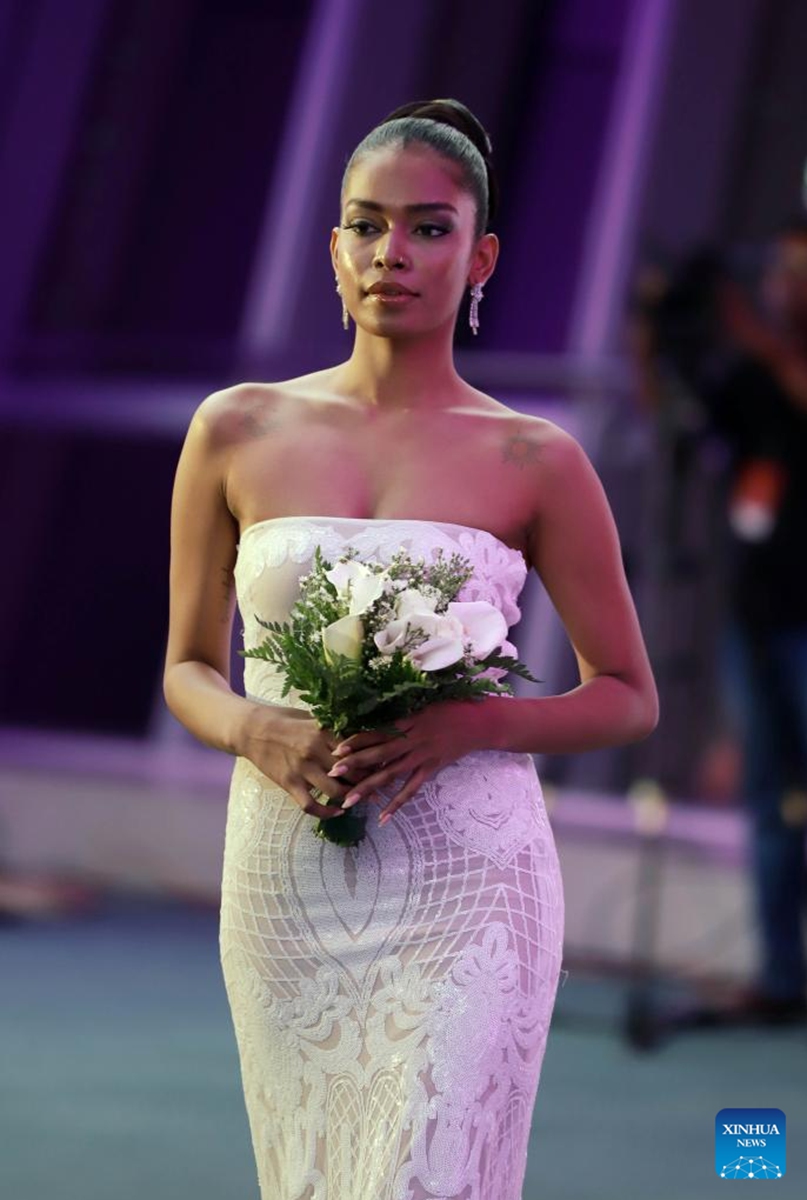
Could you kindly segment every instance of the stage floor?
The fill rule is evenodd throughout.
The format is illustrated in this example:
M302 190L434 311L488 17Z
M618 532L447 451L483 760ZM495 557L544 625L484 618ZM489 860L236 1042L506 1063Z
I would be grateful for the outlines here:
M0 1094L0 1195L9 1200L143 1200L257 1200L258 1193L231 1021L219 966L216 905L190 905L122 892L106 892L95 911L76 920L0 926L3 979L0 1010L4 1034ZM786 1176L776 1184L777 1197L803 1197L807 1168L805 1067L807 1029L704 1031L679 1034L651 1053L637 1053L620 1034L625 988L619 980L590 981L573 971L558 994L533 1122L524 1200L703 1200L724 1195L725 1184L714 1173L714 1118L721 1107L781 1107L790 1131Z

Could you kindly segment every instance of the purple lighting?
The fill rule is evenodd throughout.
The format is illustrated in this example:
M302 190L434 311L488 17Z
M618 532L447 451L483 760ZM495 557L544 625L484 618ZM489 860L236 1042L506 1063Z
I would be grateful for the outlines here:
M601 163L600 174L590 212L579 279L577 302L572 315L569 350L585 356L599 356L613 348L613 339L622 317L625 286L634 245L636 216L650 142L653 136L675 0L634 0Z

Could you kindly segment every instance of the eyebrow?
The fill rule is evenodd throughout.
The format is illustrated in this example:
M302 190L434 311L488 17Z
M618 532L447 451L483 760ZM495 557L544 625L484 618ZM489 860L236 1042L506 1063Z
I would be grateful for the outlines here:
M407 205L403 206L406 213L413 213L429 212L441 210L449 210L457 215L458 209L448 202L430 202ZM349 199L346 203L345 207L352 205L360 206L375 211L382 212L385 206L373 201L362 199Z

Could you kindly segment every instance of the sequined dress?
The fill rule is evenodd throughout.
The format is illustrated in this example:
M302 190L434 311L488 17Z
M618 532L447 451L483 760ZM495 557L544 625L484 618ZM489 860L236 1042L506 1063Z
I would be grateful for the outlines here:
M565 904L558 857L533 759L529 754L483 750L469 753L434 776L381 828L375 804L367 803L367 837L348 850L312 836L314 819L246 759L236 758L227 811L220 919L220 950L262 1200L521 1200L531 1120L561 968ZM429 559L439 547L467 555L475 569L458 598L490 600L513 625L528 569L522 554L483 529L426 520L308 517L270 518L242 532L235 575L246 646L257 645L264 633L255 619L286 620L317 544L331 561L354 546L362 557L387 562L398 549ZM304 705L294 692L282 701L276 667L248 658L245 671L246 695L268 703Z

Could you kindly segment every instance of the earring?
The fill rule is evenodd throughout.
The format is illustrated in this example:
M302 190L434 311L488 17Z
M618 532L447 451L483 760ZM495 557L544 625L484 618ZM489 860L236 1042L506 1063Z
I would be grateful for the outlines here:
M478 309L478 303L483 297L482 284L477 282L472 285L471 290L471 298L469 316L469 324L474 334L477 335L479 326Z
M342 322L344 330L349 330L349 313L346 304L342 295L338 277L336 277L336 290L340 297L342 304Z

